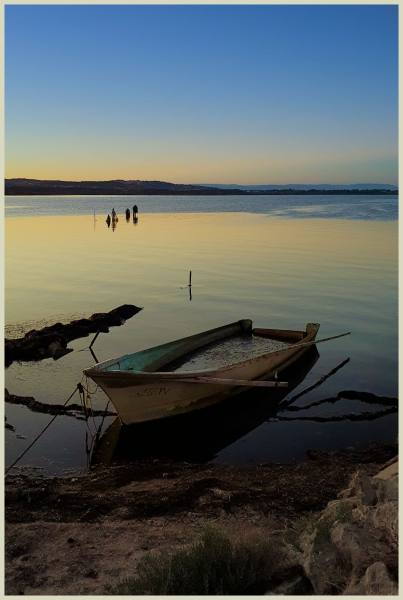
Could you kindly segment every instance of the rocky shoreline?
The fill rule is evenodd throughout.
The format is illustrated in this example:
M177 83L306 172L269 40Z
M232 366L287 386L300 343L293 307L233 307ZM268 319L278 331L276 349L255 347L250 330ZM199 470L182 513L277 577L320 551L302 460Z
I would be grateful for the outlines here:
M134 573L139 560L150 551L171 552L192 543L206 525L213 526L235 540L256 533L271 540L282 549L275 582L276 589L267 592L292 594L397 593L397 477L396 446L383 446L360 450L348 450L324 453L311 451L306 461L292 465L268 464L243 467L213 464L191 464L156 460L96 469L84 475L47 478L25 469L14 470L6 482L6 594L105 594L107 587ZM393 470L386 479L374 478L384 468Z
M127 320L143 309L133 305L124 304L106 313L95 313L87 319L83 318L66 323L57 323L39 330L28 331L23 338L5 339L5 361L6 367L11 365L15 361L36 361L51 357L56 360L73 351L67 347L70 341L87 336L91 333L108 332L110 327L122 325Z

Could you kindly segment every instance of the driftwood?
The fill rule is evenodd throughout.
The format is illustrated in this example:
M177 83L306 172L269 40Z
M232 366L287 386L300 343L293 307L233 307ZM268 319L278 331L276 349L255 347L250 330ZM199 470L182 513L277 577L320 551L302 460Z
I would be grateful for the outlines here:
M23 405L25 406L34 412L38 412L53 415L64 415L79 418L85 417L85 412L81 404L70 404L65 406L58 404L49 404L40 402L31 397L17 396L9 393L7 389L5 391L5 401L12 404ZM100 410L94 410L88 409L88 413L92 416L116 416L115 412Z
M311 403L300 406L288 406L281 407L282 410L290 412L295 411L302 411L328 403L336 403L341 399L356 400L365 403L382 405L394 407L398 405L398 398L381 396L376 395L368 392L350 391L341 391L334 397L325 398Z
M14 361L36 361L51 357L56 360L73 350L66 347L71 340L87 336L91 333L108 332L110 326L119 326L143 309L136 306L125 304L106 313L95 313L90 318L74 320L67 324L57 323L39 330L28 331L23 338L5 340L5 362L8 367Z

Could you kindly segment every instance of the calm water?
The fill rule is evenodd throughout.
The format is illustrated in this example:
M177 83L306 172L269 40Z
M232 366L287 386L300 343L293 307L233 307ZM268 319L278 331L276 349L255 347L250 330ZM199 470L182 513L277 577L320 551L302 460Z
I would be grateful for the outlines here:
M306 388L347 358L351 360L323 384L294 402L297 408L334 397L343 390L365 391L397 397L397 198L377 196L194 197L99 197L7 197L6 208L6 334L14 338L35 327L109 310L123 303L132 303L145 308L124 325L99 336L94 347L99 361L244 318L252 318L255 326L302 329L309 320L321 323L320 338L351 330L352 336L318 345L319 356L302 368L288 397ZM198 449L209 460L238 463L301 460L308 448L324 449L366 445L371 442L395 442L397 434L397 416L392 414L372 419L352 420L351 414L378 413L386 407L343 399L298 411L274 411L269 400L247 392L237 401L193 423ZM83 369L94 362L87 349L91 336L71 343L75 351L58 361L14 364L6 372L6 384L10 393L31 396L42 402L63 403L81 378ZM86 449L96 425L67 417L59 417L21 463L44 467L50 473L71 467L87 467ZM176 455L186 459L188 425L177 424L175 431L140 429L124 447L124 459L146 454L170 455L174 442L184 441ZM49 415L30 412L26 407L7 404L6 417L17 432L6 431L6 459L9 464L49 420ZM136 203L140 210L139 223L126 222L122 210ZM114 231L106 226L105 217L114 205L120 219ZM92 398L95 408L104 408L107 398L99 391ZM193 274L192 300L186 288L189 268ZM107 418L103 430L112 424L113 418Z
M163 212L176 213L213 212L217 213L228 212L250 212L290 218L334 218L388 220L397 219L398 207L397 196L386 196L378 195L358 196L328 195L300 196L287 195L269 196L260 195L247 197L243 195L219 196L160 196L16 196L6 198L6 216L70 215L98 213L106 216L114 207L117 212L124 213L125 209L137 204L143 212L159 213Z

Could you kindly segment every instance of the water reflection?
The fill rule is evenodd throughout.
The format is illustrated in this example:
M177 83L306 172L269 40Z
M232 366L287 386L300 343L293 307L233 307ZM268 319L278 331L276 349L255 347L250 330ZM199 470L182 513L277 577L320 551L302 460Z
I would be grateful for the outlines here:
M112 212L112 219L109 213L106 219L106 224L109 229L112 224L112 230L115 231L118 221L119 220L116 214ZM131 219L131 213L130 209L127 208L125 211L125 215L126 223L129 223ZM134 212L134 206L133 208L133 224L136 225L138 224L138 220L137 213Z
M359 413L349 413L341 415L323 416L317 415L299 416L295 417L289 416L279 416L276 418L280 421L307 421L319 423L329 423L352 421L372 421L388 415L395 414L397 411L397 406L375 411L367 411Z
M303 405L292 407L290 401L285 400L293 390L303 382L318 360L319 354L315 346L306 355L282 373L282 379L289 381L289 387L273 389L269 393L261 388L248 391L214 406L170 419L124 427L117 418L110 425L100 438L101 426L91 438L91 443L86 433L86 447L88 466L109 465L116 463L128 463L140 459L158 458L191 462L206 462L214 460L220 452L255 430L264 423L294 421L324 423L357 422L371 422L396 413L398 409L398 398L379 396L368 392L350 391L340 391L335 398L326 398ZM330 415L310 414L311 408L341 401L345 399L356 401L354 407L359 403L376 405L374 410L361 410L357 412L346 412ZM306 388L290 400L293 400L309 393L342 368L349 360L345 360L314 385ZM294 414L298 411L305 411L302 415Z
M214 406L173 418L130 426L122 426L118 418L113 422L95 446L91 458L91 465L108 464L115 462L128 462L142 458L167 458L177 460L201 462L212 460L218 452L242 437L276 414L281 401L304 380L319 358L317 348L313 346L307 354L282 373L282 378L290 383L288 388L275 388L268 393L265 388L256 388L224 401Z
M79 318L129 302L146 306L138 319L99 337L93 349L99 361L143 349L243 318L252 317L256 325L297 329L312 319L321 323L323 337L352 329L352 336L320 346L321 357L302 385L308 387L350 355L351 361L331 379L296 401L295 406L335 396L341 390L366 390L387 396L397 396L397 222L278 219L254 214L234 214L144 213L146 199L141 199L142 223L134 232L125 219L125 210L134 199L124 198L115 207L123 222L113 235L103 221L111 210L111 197L96 207L102 224L93 233L92 203L86 216L19 217L6 219L7 256L5 277L7 337L20 337L31 329ZM397 420L393 414L374 421L351 422L281 421L261 425L220 453L215 460L232 463L302 460L308 448L337 448L395 441ZM62 403L93 360L88 352L73 352L54 363L53 359L34 364L15 364L4 374L9 391L44 402ZM43 465L51 473L85 464L84 446L85 422L62 416L27 456L27 464ZM32 439L48 417L7 403L7 417L18 433ZM275 413L282 417L322 416L366 410L359 401L341 400L336 404L313 408L309 411ZM7 430L6 450L10 462L20 452L23 443ZM107 400L100 391L93 399L94 408L103 409ZM190 291L186 284L190 266L197 277ZM72 343L75 350L87 346L91 340ZM73 201L79 212L88 200ZM225 414L228 421L232 416L231 405ZM67 205L59 199L57 211Z
M112 218L108 213L106 220L106 224L109 229L112 224L112 231L115 231L118 220L118 218L114 212L112 210Z

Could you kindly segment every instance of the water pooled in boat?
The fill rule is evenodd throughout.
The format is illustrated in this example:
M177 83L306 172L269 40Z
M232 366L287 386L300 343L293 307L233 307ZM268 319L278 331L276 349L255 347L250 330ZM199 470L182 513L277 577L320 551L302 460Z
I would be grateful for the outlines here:
M285 342L263 337L253 336L236 336L213 344L196 351L186 358L184 362L174 368L175 371L194 371L219 368L247 360L266 353L280 350L289 346L291 344Z

